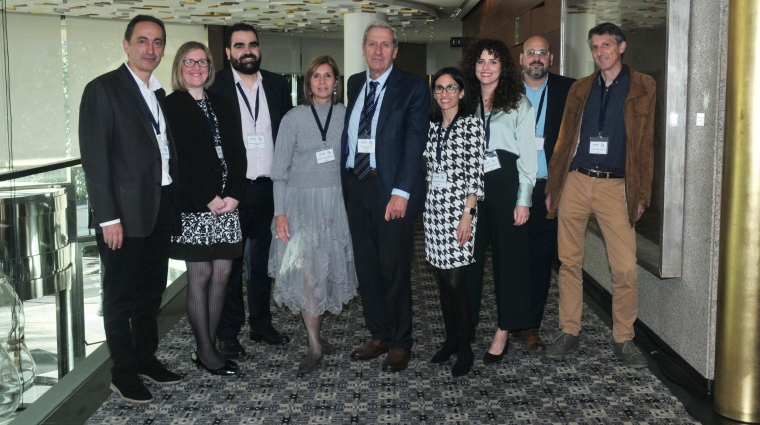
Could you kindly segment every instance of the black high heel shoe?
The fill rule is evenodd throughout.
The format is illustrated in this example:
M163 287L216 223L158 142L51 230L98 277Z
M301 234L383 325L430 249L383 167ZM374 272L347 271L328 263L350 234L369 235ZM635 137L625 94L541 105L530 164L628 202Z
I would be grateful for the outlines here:
M232 376L237 375L237 371L230 367L225 361L225 365L217 369L211 369L206 366L200 359L197 354L197 350L193 350L191 354L191 361L199 367L204 369L213 375L226 376Z
M509 345L509 339L507 339L504 347L501 353L497 355L491 354L487 350L483 357L483 364L491 364L496 363L501 361L508 351Z

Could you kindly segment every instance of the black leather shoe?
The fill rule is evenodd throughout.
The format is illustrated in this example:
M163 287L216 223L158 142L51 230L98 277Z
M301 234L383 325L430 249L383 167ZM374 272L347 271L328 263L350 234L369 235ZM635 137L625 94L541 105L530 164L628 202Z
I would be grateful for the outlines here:
M282 334L272 327L262 331L251 330L249 335L251 340L258 342L263 341L270 345L281 345L290 342L289 336Z
M191 361L199 367L204 369L213 375L226 376L232 376L237 375L237 371L231 368L225 363L225 365L217 369L211 369L206 366L199 358L195 349L191 354Z
M491 354L487 350L483 357L483 364L491 364L499 362L503 359L504 355L507 354L509 346L509 339L507 339L504 347L501 353L497 355Z
M243 357L246 355L245 349L242 346L237 339L233 339L229 340L219 340L219 352L226 357L232 359Z
M158 385L166 385L175 384L181 382L183 377L166 369L160 362L157 361L149 366L140 369L138 374Z

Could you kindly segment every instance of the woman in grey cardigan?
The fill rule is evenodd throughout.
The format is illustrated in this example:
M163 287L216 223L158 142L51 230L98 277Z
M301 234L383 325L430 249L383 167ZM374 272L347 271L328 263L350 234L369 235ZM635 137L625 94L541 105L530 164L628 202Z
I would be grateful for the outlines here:
M312 59L306 67L304 86L304 105L300 105L288 112L283 119L279 130L271 173L274 186L275 215L272 225L273 238L269 257L269 275L275 278L274 299L280 305L286 305L295 314L301 313L307 329L309 349L299 365L299 372L309 373L316 369L323 355L335 354L335 348L319 335L324 311L336 314L342 310L342 306L356 296L357 282L351 241L342 193L339 164L341 139L346 109L339 101L341 86L339 71L335 62L330 56L319 56Z

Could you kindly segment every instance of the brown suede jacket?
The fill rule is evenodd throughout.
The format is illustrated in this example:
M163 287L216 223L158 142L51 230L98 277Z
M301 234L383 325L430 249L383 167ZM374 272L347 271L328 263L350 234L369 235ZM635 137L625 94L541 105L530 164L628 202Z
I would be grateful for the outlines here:
M630 222L635 225L638 212L638 203L648 207L650 203L653 174L653 140L656 91L656 85L653 78L629 68L631 84L624 106L624 116L627 138L626 144L625 187L627 206ZM551 197L551 205L548 212L547 218L551 219L555 217L567 175L579 141L581 119L587 98L599 72L594 73L575 82L569 92L557 142L549 167L545 193Z

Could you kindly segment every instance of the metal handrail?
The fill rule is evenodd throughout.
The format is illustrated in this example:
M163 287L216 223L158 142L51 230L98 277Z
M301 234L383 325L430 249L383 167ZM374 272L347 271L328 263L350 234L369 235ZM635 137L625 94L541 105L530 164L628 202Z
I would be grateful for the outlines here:
M16 170L4 172L0 172L0 182L26 177L33 175L57 170L75 166L81 165L81 158L72 159L54 162L41 166L20 170Z

